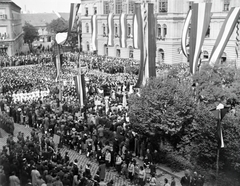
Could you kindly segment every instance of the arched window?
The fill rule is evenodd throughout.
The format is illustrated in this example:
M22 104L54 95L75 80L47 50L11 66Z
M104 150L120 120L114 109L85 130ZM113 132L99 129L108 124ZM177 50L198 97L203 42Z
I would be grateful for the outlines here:
M103 34L105 37L106 33L106 27L104 23L103 25Z
M157 24L157 37L160 38L161 36L161 25L159 24Z
M87 50L87 51L91 51L90 50L89 42L86 42Z
M104 53L107 57L108 55L108 47L106 43L104 46Z
M134 53L133 48L132 46L129 46L129 58L133 58L133 51Z
M165 38L167 34L167 25L165 23L163 26L163 38Z
M224 51L221 58L221 63L225 63L227 60L227 55Z
M115 31L115 36L118 36L118 25L116 24L114 25Z
M86 33L89 33L89 25L90 24L86 23Z
M202 58L204 59L208 59L209 57L209 55L207 51L203 51Z
M121 51L119 45L116 45L116 57L121 57Z
M129 37L131 34L131 25L129 24L127 24L127 29L128 27L127 34Z
M164 58L165 58L163 49L160 48L158 51L158 61L159 63L163 63L164 62Z

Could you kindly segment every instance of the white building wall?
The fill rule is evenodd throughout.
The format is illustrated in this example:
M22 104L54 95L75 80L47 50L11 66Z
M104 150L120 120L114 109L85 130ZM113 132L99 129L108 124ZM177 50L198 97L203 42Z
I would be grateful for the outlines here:
M167 27L167 34L165 40L156 40L157 47L156 56L156 61L158 58L158 49L164 49L164 62L171 64L183 62L187 62L186 58L183 54L179 53L181 46L181 35L184 22L187 13L189 9L189 0L168 0L168 13L158 13L159 5L157 0L151 0L148 2L153 2L156 4L154 6L156 14L157 19L157 23L163 26L165 23ZM93 13L94 8L92 7L97 7L98 17L98 40L97 38L98 46L98 55L105 55L105 47L103 46L107 44L107 37L103 37L103 30L102 25L105 24L107 33L107 15L103 15L103 0L82 0L81 3L82 25L82 39L83 51L87 50L86 44L87 42L91 43L91 16L94 12ZM226 18L228 11L223 11L224 0L212 0L212 10L213 14L210 25L210 37L205 39L203 47L210 55L214 44L218 35L225 18ZM228 44L225 51L227 55L227 60L235 60L236 58L235 45L236 31L235 29ZM114 47L108 47L108 55L114 57L116 56L116 45L119 45L119 38L114 38ZM129 48L120 48L122 58L129 58ZM230 4L229 8L236 6L240 6L240 0L230 0ZM140 58L140 51L135 48L133 53L134 59L139 60ZM127 18L127 22L131 25L131 32L132 30L132 17L133 17L130 13ZM118 24L118 30L119 28L119 15L114 15L114 23ZM127 42L128 47L132 45L132 39L128 37ZM89 33L86 33L86 29L85 25L87 22L89 25ZM85 8L88 7L89 16L85 16ZM202 2L206 0L195 0L195 2ZM116 6L111 6L113 12ZM128 4L127 6L127 12L128 10ZM119 35L119 29L117 34ZM162 32L163 34L163 27Z

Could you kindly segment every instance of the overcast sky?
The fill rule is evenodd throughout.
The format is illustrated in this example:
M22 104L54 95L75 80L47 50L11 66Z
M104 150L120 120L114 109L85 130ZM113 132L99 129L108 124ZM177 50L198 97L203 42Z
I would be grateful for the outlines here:
M29 11L35 13L42 13L47 12L47 13L55 11L58 12L70 12L70 3L73 3L80 2L80 0L11 0L14 2L23 9L21 10L24 11Z

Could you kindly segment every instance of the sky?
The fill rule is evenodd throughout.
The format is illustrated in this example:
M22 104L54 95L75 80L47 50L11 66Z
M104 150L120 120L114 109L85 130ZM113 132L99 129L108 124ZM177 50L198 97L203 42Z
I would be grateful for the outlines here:
M45 13L43 12L49 13L54 12L52 11L59 12L70 12L70 3L73 3L80 2L80 0L12 0L14 3L21 7L23 12L25 11L29 11L32 13Z

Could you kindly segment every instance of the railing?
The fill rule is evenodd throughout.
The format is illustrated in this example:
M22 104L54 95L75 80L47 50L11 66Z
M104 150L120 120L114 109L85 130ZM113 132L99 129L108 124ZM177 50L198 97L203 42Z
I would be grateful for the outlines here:
M0 19L7 19L7 15L5 14L0 14Z

